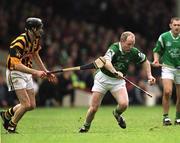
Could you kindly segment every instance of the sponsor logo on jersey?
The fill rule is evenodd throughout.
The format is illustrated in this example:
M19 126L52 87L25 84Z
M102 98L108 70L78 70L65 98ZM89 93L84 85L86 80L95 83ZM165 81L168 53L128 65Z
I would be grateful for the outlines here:
M173 44L169 41L167 41L166 46L168 46L168 47L172 45Z
M180 56L180 51L177 47L176 49L173 49L169 50L169 53L172 58L179 58Z

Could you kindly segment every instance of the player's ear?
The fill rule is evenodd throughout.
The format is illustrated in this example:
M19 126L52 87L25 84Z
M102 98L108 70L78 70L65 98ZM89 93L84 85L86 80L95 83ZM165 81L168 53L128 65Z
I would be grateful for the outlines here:
M32 32L36 32L37 30L37 29L33 27L31 30Z
M169 27L172 28L172 23L171 24L170 22Z

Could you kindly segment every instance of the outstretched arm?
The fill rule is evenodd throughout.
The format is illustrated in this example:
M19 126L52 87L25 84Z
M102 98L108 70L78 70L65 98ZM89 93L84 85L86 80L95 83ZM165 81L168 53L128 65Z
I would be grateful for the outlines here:
M152 76L150 63L146 58L146 61L143 62L143 67L146 71L148 79L149 84L151 85L155 83L156 81L156 79Z
M123 74L119 71L116 70L113 65L112 62L111 62L114 55L115 54L113 50L109 49L106 53L104 57L105 61L106 59L106 64L103 66L112 73L116 75L118 77L123 77Z
M33 56L34 56L34 60L40 69L46 72L48 72L48 71L44 65L39 55L38 51L36 52L35 52Z
M34 56L34 59L39 68L47 73L49 72L44 65L39 55L38 51L36 52L35 52L33 56ZM56 82L56 78L54 74L47 74L47 77L49 81L55 83Z
M106 60L106 64L103 66L112 73L118 72L116 70L113 66L110 60Z
M20 62L18 63L13 65L13 69L12 67L11 70L15 70L26 73L31 74L34 76L38 77L43 78L47 75L46 72L33 69L28 67L24 65Z
M154 53L153 55L154 59L153 64L155 66L159 66L159 54L158 53Z

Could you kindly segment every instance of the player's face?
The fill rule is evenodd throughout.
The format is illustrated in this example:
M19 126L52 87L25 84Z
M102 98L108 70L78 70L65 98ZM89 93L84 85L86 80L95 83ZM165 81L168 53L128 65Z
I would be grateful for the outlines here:
M174 35L179 35L180 33L180 20L173 20L171 24L170 25L171 30Z
M126 40L127 41L122 42L122 50L125 52L130 52L131 48L134 47L135 41L135 37L133 36L128 36Z
M34 30L34 31L36 38L40 38L42 36L43 32L43 27L42 26L39 28Z

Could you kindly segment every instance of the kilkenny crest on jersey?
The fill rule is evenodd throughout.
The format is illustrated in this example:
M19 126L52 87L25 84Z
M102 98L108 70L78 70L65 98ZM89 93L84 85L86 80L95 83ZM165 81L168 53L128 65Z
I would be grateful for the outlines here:
M19 50L17 48L16 51L16 57L20 59L22 55L21 54Z

